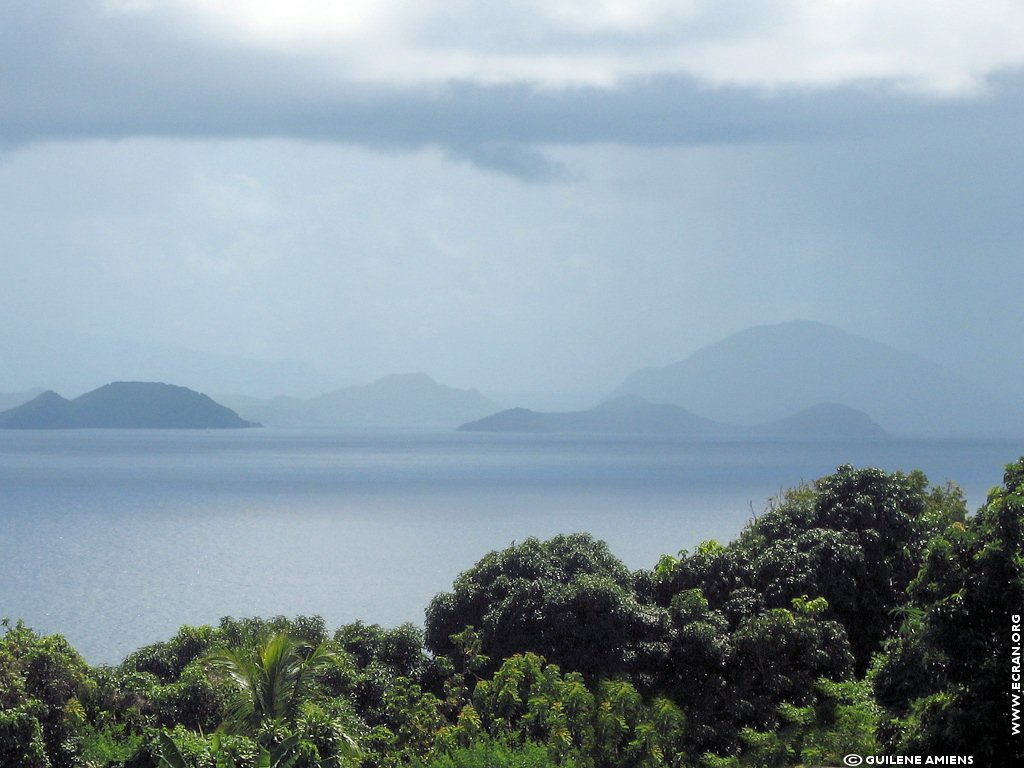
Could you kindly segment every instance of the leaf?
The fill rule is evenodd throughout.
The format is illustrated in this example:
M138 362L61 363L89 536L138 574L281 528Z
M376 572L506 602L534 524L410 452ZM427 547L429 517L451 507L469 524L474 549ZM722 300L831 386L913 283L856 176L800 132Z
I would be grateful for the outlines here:
M274 746L270 754L271 758L271 768L289 768L295 762L296 758L294 751L300 741L298 735L291 735L278 744Z
M159 735L160 749L160 753L159 757L161 765L170 768L187 768L186 764L182 756L179 748L166 732L161 731Z

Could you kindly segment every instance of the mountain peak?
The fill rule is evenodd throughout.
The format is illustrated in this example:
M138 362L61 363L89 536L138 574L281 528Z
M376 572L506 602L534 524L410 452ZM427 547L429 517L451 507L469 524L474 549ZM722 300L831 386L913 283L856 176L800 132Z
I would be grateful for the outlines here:
M498 406L475 390L462 390L440 384L424 372L386 375L368 384L343 388L309 399L289 399L274 401L238 400L235 405L241 412L266 424L278 426L324 426L358 428L453 428L462 423L494 412Z
M759 427L757 431L762 434L780 437L843 439L884 439L889 435L877 422L864 412L839 403L818 403L802 410L791 416Z
M23 429L121 428L234 428L256 426L243 420L234 412L204 395L184 387L154 382L112 382L69 401L53 391L47 391L30 401L0 414L0 428Z
M834 402L871 414L890 433L909 435L994 435L1015 433L1024 425L1024 411L1019 406L998 401L974 383L930 360L819 322L798 320L749 328L696 351L686 359L660 368L643 369L628 377L612 395L636 394L655 402L678 404L710 419L750 426L776 421L819 403Z

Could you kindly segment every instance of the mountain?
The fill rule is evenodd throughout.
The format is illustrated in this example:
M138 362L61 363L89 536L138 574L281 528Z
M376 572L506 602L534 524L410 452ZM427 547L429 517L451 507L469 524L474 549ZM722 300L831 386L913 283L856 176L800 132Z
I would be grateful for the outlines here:
M753 434L768 437L803 439L885 439L890 435L866 413L838 403L822 403L808 407L791 416L775 421L748 428Z
M499 407L475 389L463 390L442 385L423 373L389 375L363 386L352 386L309 399L282 397L266 400L223 395L220 399L248 417L270 426L302 426L366 428L453 428L462 423L494 412Z
M585 411L540 412L522 408L512 408L460 426L462 432L566 432L662 435L694 437L777 437L795 439L869 439L886 437L885 431L866 414L837 403L820 403L780 420L749 427L743 427L703 418L677 405L650 402L636 395L622 395Z
M71 402L52 391L45 391L35 398L24 404L0 413L0 428L9 429L57 429L75 426Z
M719 435L733 431L731 427L697 416L676 405L655 404L637 396L623 396L605 402L586 411L552 412L538 412L523 408L512 408L460 426L460 431L503 432L558 432L658 434Z
M801 320L782 324L748 329L695 352L687 359L665 367L643 369L628 377L611 395L636 394L654 402L676 403L713 420L748 425L778 420L819 403L839 403L871 414L887 432L917 436L1019 436L1024 429L1024 410L1018 404L1002 401L971 381L931 361L823 324Z
M44 392L39 388L29 390L21 392L0 393L0 412L5 411L28 402Z
M233 411L215 402L206 396L184 387L148 382L114 382L69 401L53 391L47 391L30 401L0 414L0 428L11 429L128 428L163 428L196 429L253 427L257 425L242 419Z

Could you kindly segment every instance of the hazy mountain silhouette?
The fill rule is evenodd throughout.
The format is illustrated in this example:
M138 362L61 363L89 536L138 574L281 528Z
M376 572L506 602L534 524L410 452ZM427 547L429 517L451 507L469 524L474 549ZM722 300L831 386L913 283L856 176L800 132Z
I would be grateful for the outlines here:
M614 398L586 411L560 412L539 412L521 408L509 409L460 426L460 431L498 432L654 434L697 437L781 437L797 439L865 439L885 437L885 431L866 414L839 404L819 404L781 420L750 427L737 426L700 417L677 405L652 403L638 396L628 395Z
M53 391L46 391L30 401L0 414L0 428L13 429L128 428L237 428L258 426L240 418L235 412L215 402L207 396L184 387L152 382L114 382L69 401Z
M478 420L463 424L458 428L463 431L506 432L579 432L602 433L660 433L706 435L720 435L730 427L695 415L677 405L655 404L637 396L623 396L605 402L588 410L564 412L540 412L522 408L508 409Z
M39 387L28 391L18 392L0 393L0 412L5 411L28 402L41 394L45 391Z
M840 439L884 439L889 435L879 424L866 413L838 403L820 403L804 409L789 417L748 428L741 428L755 435L801 439L835 438Z
M282 397L266 400L225 395L219 398L246 416L269 426L301 426L379 428L452 428L464 422L493 412L499 407L475 389L463 390L442 385L423 373L389 375L363 386L348 387L310 399Z
M931 361L823 324L801 320L782 324L750 328L700 350L683 361L661 368L642 369L627 378L612 395L636 394L652 401L678 404L709 418L732 423L751 425L781 419L818 403L839 403L871 414L884 429L895 434L930 436L969 435L1019 435L1024 423L1024 410L1018 404L1001 401L971 381Z

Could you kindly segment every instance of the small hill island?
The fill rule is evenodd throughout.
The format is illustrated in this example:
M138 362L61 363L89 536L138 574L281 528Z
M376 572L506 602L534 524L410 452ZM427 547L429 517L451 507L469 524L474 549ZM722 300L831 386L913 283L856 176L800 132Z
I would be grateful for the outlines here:
M841 404L825 403L814 405L787 418L751 426L742 426L719 422L699 416L677 405L650 402L639 396L628 395L614 398L586 411L566 412L538 412L521 408L509 409L460 426L460 431L491 432L659 434L691 437L736 438L837 439L880 439L888 436L885 430L865 413Z
M217 403L207 396L184 387L155 382L113 382L70 400L52 391L44 392L29 402L0 413L0 429L72 429L85 428L104 429L226 429L256 427L261 425L243 419L234 411Z

